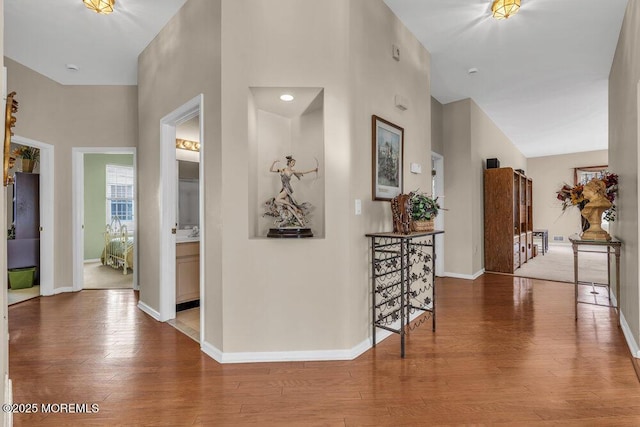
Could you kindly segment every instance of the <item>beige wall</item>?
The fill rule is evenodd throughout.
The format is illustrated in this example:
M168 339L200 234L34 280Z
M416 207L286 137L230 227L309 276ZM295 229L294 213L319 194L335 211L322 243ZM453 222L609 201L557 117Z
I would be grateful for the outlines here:
M201 91L205 99L204 145L206 208L206 280L206 341L225 353L293 351L348 350L365 341L370 333L368 243L365 232L391 229L389 203L371 201L371 114L377 114L405 128L405 189L425 188L425 175L411 176L407 168L410 161L429 165L430 137L429 113L429 55L381 1L239 0L190 0L139 58L140 135L139 168L141 203L159 212L159 157L157 153L159 119ZM249 237L249 205L256 197L254 168L268 169L269 165L250 165L259 127L254 116L247 114L249 87L324 87L324 164L320 165L320 180L325 181L324 237L287 240ZM145 241L140 251L141 299L153 308L159 308L157 212L140 221L140 239ZM411 108L403 113L392 104L396 93L411 99ZM395 43L403 47L403 58L399 63L391 58L391 46ZM353 211L355 197L363 201L363 215L356 217Z
M527 160L523 155L472 99L460 100L443 106L443 130L445 173L445 193L447 210L445 214L447 227L445 235L445 273L453 276L474 277L484 269L484 235L483 174L486 159L496 157L500 159L501 167L509 167L526 170Z
M431 133L432 151L441 155L445 154L444 153L444 147L443 124L443 105L433 97L431 99Z
M637 347L640 342L640 299L638 265L639 261L638 196L639 142L638 125L639 104L640 56L640 1L632 0L628 4L610 74L609 85L609 162L610 170L619 174L618 218L612 227L612 233L623 241L620 303L622 313Z
M5 64L8 70L8 90L17 92L16 98L19 102L19 112L14 134L54 146L54 179L55 183L54 242L54 288L72 287L72 213L69 209L72 205L72 147L136 147L137 125L137 91L135 86L64 86L6 57Z
M548 229L550 243L559 242L569 243L568 236L580 232L580 214L578 208L571 208L562 213L561 202L556 199L557 192L565 183L573 186L574 178L574 168L587 166L608 165L608 150L603 150L596 151L530 158L526 161L528 166L527 175L533 179L533 213L534 229ZM563 237L562 241L554 240L554 236Z
M201 160L205 166L204 178L200 184L204 186L205 230L205 249L207 266L204 279L207 287L205 306L207 321L205 341L222 348L222 327L221 254L222 234L221 213L223 209L236 214L240 209L236 206L222 204L222 185L226 183L228 191L243 185L236 181L243 178L237 171L228 171L229 175L223 180L221 176L220 104L221 62L220 40L221 4L219 0L189 0L162 30L138 58L138 109L139 129L138 164L139 205L147 208L146 213L141 210L138 229L139 241L139 269L140 301L159 311L159 282L160 268L159 257L160 233L170 230L160 230L161 195L160 176L160 120L199 94L204 94L203 116L204 137L201 142L202 146ZM242 236L248 235L243 227ZM246 108L242 117L247 117Z

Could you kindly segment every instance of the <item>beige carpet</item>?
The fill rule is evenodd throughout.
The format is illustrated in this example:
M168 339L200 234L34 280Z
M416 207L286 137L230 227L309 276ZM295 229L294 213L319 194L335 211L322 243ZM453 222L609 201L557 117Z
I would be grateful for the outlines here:
M133 289L133 277L132 270L129 270L127 275L124 275L122 269L115 270L117 269L102 265L99 261L95 262L84 262L84 289Z
M526 263L514 272L516 276L574 283L574 266L573 253L571 245L549 245L549 251L543 256L539 251L537 256ZM607 258L606 253L593 253L581 252L578 257L579 263L579 280L584 281L600 283L607 283ZM602 247L592 246L594 247L580 247L584 249L599 251L604 251Z
M39 297L40 295L40 286L36 285L29 288L11 290L13 289L8 289L7 295L7 299L8 305L14 304L34 298Z

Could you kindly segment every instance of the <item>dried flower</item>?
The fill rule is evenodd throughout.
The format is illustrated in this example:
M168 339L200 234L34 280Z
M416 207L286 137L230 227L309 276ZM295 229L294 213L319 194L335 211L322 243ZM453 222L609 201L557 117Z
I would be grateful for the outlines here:
M584 198L583 192L584 186L583 184L578 184L572 187L565 183L560 190L556 192L558 200L562 202L562 207L563 213L569 206L577 206L581 211L590 200ZM605 194L608 200L612 203L612 207L604 212L604 220L611 222L615 221L616 213L615 199L617 195L618 187L618 175L613 173L605 172L601 178L593 178L603 181L606 187L606 191Z

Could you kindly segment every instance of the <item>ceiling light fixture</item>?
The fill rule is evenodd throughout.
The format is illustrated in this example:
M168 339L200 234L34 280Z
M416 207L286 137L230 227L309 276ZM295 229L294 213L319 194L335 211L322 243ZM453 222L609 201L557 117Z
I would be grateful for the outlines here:
M115 0L82 0L86 7L94 11L99 14L102 14L106 15L112 13L114 9Z
M294 100L294 96L290 94L284 94L280 96L281 101L290 102Z
M507 19L511 16L516 14L520 8L521 0L495 0L491 8L493 17L499 20L503 19Z

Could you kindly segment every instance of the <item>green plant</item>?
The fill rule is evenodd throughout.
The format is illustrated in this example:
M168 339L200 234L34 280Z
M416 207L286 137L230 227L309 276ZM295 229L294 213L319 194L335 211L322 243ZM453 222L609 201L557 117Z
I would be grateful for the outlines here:
M39 161L40 150L37 148L26 146L20 146L13 151L13 155L17 157L21 157L25 159L33 160L37 162Z
M425 194L416 193L411 197L411 215L413 220L421 221L434 219L438 214L441 209L437 201L438 197L432 198Z

